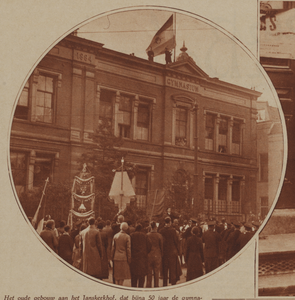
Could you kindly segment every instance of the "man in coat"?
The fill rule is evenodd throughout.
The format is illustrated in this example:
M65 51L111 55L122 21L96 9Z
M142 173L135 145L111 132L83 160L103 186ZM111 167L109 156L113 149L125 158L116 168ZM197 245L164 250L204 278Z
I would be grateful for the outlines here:
M73 262L72 259L73 247L74 243L72 239L69 234L70 228L70 226L66 225L64 227L64 232L60 235L58 245L58 252L59 256L70 264L74 263Z
M240 249L238 244L237 241L241 233L240 231L241 223L234 221L233 223L234 229L235 230L231 232L226 240L228 246L227 251L227 260L231 259Z
M101 279L102 273L101 266L102 252L103 254L102 247L101 236L95 224L95 219L92 217L88 220L89 226L80 233L82 238L82 246L83 268L83 272L97 278ZM105 259L107 258L102 258Z
M212 271L218 267L219 265L218 259L219 251L219 242L221 241L221 237L219 233L215 231L214 230L215 225L215 221L209 221L207 225L208 225L208 230L203 233L202 240L205 245L204 250L205 267L206 273L208 273Z
M157 227L156 222L152 221L150 225L151 229L151 230L147 235L148 238L151 244L151 250L148 254L148 267L147 282L146 287L148 288L152 287L152 279L154 273L154 287L159 287L159 280L160 272L162 264L163 248L163 238L161 234L157 232Z
M250 241L254 234L254 231L252 231L252 224L250 223L246 223L244 224L245 232L243 233L241 233L237 241L237 242L239 249L240 250Z
M169 280L172 285L175 285L178 280L179 280L182 273L178 257L179 253L178 245L178 239L176 231L171 225L171 218L166 216L165 220L165 225L160 231L160 233L163 237L163 258L162 262L163 266L163 286L167 286L168 282L168 270L169 272Z
M135 232L131 233L130 237L131 239L131 261L130 265L131 279L131 287L144 287L145 277L147 274L147 266L148 252L150 251L151 247L150 241L147 238L146 234L142 230L142 224L137 224L135 228Z

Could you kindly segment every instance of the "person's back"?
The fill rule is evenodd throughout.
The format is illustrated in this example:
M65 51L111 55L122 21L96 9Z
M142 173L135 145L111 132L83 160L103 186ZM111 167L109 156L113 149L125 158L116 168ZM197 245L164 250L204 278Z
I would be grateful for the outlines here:
M148 271L146 288L151 287L152 283L152 276L154 273L154 287L158 287L159 285L159 281L160 269L162 264L163 248L163 237L159 232L158 234L156 224L155 222L151 222L151 230L147 235L147 237L151 246L151 250L148 254Z
M69 234L70 227L68 225L64 227L64 232L59 238L58 248L58 252L59 256L69 263L72 264L73 260L72 262L73 245L74 243L72 239Z
M56 236L53 230L54 222L53 220L48 220L50 221L47 221L45 229L42 232L41 230L40 236L51 249L56 252L58 244L58 241Z

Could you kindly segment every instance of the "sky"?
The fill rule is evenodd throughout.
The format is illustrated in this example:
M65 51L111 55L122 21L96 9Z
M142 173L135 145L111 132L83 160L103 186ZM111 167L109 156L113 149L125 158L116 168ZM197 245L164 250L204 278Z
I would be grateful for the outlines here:
M253 58L233 39L220 30L210 24L203 21L180 13L176 13L176 57L180 54L184 41L187 48L187 52L201 69L211 77L216 77L223 81L242 86L247 88L251 88L263 93L259 100L262 101L268 101L270 105L277 106L273 93L270 89L269 85ZM147 59L146 50L155 34L169 18L172 13L171 11L157 10L135 10L106 15L90 22L82 27L78 31L78 36L104 44L104 47L113 50L128 54L134 53L136 57ZM164 55L160 55L155 57L154 61L160 63L165 63Z

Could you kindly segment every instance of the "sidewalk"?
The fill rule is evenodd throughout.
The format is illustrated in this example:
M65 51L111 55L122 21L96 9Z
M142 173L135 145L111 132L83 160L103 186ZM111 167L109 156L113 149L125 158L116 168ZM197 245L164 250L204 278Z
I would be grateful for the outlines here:
M186 275L187 269L183 267L182 268L182 274L179 281L178 280L177 285L186 281ZM113 269L109 269L109 278L107 279L102 280L109 283L113 283L112 270ZM123 286L130 287L131 287L131 279L127 279L129 280L124 280L124 282ZM159 285L159 287L162 287L163 285L163 279L160 278ZM146 279L145 281L144 288L146 284ZM153 281L152 284L153 286Z

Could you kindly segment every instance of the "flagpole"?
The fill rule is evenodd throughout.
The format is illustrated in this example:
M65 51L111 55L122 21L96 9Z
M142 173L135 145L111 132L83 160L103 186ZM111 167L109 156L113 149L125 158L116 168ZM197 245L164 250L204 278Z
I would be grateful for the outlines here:
M123 171L124 159L122 156L121 162L122 164L121 169L122 167L121 174L121 186L120 201L120 210L122 210L123 203L121 202L123 202L122 199L124 193L123 192Z
M154 200L153 204L152 211L150 218L150 223L153 215L155 203L157 197L158 189L156 189Z
M174 17L175 21L173 23L174 30L175 36L175 40L174 55L174 63L176 60L176 13L174 13Z
M49 177L47 177L47 179L45 181L45 185L43 191L42 190L42 195L40 200L39 205L32 221L32 225L35 227L37 220L39 212L40 209L42 204L43 198L44 197L47 184L49 181Z

